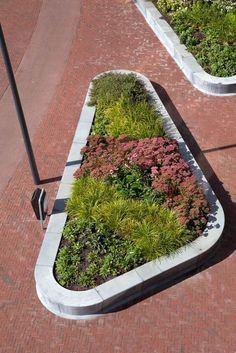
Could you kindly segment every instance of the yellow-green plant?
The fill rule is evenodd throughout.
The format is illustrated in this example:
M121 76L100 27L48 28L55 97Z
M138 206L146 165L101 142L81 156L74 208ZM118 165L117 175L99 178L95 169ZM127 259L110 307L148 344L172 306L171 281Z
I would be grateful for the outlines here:
M69 215L77 218L82 222L87 222L92 221L96 224L102 225L102 229L111 232L124 238L129 239L135 242L145 256L146 260L150 260L163 255L168 255L187 243L192 239L185 227L181 225L175 212L163 207L160 205L142 200L124 198L122 194L118 192L114 186L108 184L104 181L99 181L89 177L84 177L75 181L71 198L68 202L67 208Z
M133 138L141 138L159 136L164 136L165 134L162 122L160 117L158 113L150 104L151 103L145 101L136 103L131 103L126 100L124 96L122 96L111 106L104 110L103 114L107 122L105 129L106 135L111 136L117 137L123 134L125 134Z
M77 179L73 184L71 196L67 203L66 210L69 216L74 218L78 218L81 220L92 220L94 213L96 209L100 208L101 204L108 202L112 199L114 200L119 198L119 195L115 187L107 184L100 180L87 177L82 177Z
M113 136L117 137L123 134L126 134L131 137L138 138L158 136L164 136L165 134L161 117L157 110L154 107L149 96L149 94L144 85L135 74L108 73L101 76L93 81L89 105L96 105L96 118L92 130L92 134L99 135Z

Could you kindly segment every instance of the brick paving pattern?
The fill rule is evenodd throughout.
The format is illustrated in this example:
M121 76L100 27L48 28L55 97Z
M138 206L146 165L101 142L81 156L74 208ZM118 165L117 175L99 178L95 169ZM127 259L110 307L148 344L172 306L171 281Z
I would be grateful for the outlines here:
M11 43L9 49L9 53L11 58L11 62L14 69L17 69L22 59L33 32L38 16L42 2L42 0L8 0L6 1L2 1L0 5L0 13L1 23L4 29L4 34L6 38L7 43ZM2 96L7 86L7 79L4 66L2 64L2 58L0 55L0 75L1 79L0 84L0 97Z
M236 257L235 253L236 185L236 126L235 121L236 97L211 97L203 94L193 88L144 21L141 15L131 1L119 0L81 0L81 13L72 47L62 79L56 90L48 110L34 137L33 143L43 185L49 196L49 208L51 209L58 186L58 179L61 175L89 82L97 73L111 69L123 68L137 71L144 74L154 83L157 90L180 129L184 134L221 201L226 214L226 226L223 239L217 252L206 265L187 278L183 279L169 288L119 312L109 314L90 321L74 321L61 319L47 311L38 300L35 289L34 276L34 267L43 237L30 205L30 199L34 188L26 159L19 164L9 184L1 195L0 208L1 259L0 264L1 296L0 353L110 353L114 352L129 353L236 353Z

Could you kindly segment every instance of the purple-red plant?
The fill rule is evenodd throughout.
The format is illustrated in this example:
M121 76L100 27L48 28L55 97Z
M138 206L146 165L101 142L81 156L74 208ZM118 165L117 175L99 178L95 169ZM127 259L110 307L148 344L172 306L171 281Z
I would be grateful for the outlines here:
M89 175L98 178L106 179L111 176L115 176L121 166L137 166L146 173L145 174L150 176L152 189L158 193L164 195L164 201L163 206L174 210L178 213L180 221L197 234L201 234L207 222L207 215L209 211L208 203L203 192L202 188L198 186L196 179L192 174L189 166L181 157L178 144L176 140L171 138L163 137L146 138L138 140L134 140L122 134L119 138L98 136L90 136L88 139L88 145L81 151L84 155L84 160L81 168L76 171L75 176L77 178L83 175Z
M75 177L79 177L83 175L90 175L94 177L106 179L110 175L114 175L118 169L120 165L124 164L128 164L128 157L130 153L134 148L137 144L137 140L132 140L125 136L120 136L119 138L98 136L90 136L88 139L88 146L84 147L81 151L84 156L84 160L81 168L76 171L74 175Z

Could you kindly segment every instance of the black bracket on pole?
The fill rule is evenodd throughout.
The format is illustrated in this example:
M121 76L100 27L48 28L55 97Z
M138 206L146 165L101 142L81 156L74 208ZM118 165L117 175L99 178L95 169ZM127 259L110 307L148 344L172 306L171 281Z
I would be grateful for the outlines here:
M8 77L14 100L16 110L21 130L23 137L26 150L34 182L37 186L40 182L40 179L32 148L24 115L20 100L14 75L6 44L1 24L0 25L0 46L2 53Z
M38 188L34 190L31 200L31 204L32 206L37 219L40 220L42 230L44 229L43 226L44 221L46 217L48 208L48 202L46 193L44 189L42 189Z

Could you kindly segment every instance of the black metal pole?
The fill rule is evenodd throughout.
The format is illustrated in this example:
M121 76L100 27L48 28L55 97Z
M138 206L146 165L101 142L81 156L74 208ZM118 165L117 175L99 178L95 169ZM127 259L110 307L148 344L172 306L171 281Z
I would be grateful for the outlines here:
M1 24L0 25L0 45L8 77L14 100L16 110L21 130L23 137L26 150L28 157L29 162L34 182L37 186L40 182L39 174L37 168L30 140L26 123L17 88L12 67L7 48L3 32Z

